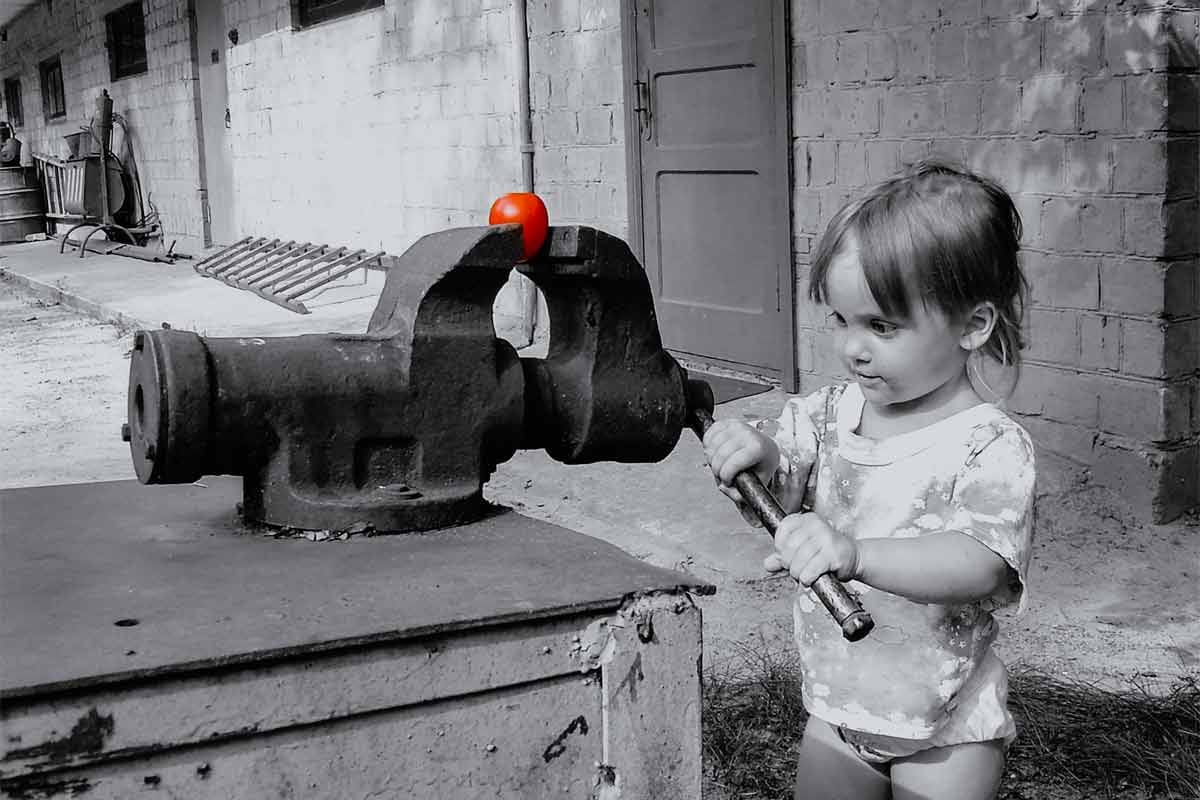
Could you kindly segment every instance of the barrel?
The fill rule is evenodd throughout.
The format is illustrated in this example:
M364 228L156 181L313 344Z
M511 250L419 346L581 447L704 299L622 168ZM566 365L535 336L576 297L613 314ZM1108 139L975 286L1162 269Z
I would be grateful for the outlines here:
M0 243L23 242L28 234L45 233L45 216L43 192L37 180L35 167L28 166L0 168Z

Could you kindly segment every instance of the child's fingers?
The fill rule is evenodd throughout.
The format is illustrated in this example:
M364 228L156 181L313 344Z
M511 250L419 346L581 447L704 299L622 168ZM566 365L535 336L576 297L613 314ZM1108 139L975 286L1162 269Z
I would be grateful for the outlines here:
M763 563L764 569L769 572L780 572L788 570L788 565L778 553L772 553L764 558Z
M719 477L714 475L714 478L720 491L727 497L736 502L744 502L744 499L738 489L734 486L721 483Z

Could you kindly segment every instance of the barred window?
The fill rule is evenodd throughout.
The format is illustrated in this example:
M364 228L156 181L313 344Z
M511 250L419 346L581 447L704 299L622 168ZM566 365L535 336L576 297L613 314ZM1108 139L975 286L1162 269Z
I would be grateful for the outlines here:
M44 115L47 120L55 119L66 116L65 96L60 58L56 54L53 58L40 62L39 71Z
M21 90L19 78L9 78L4 80L4 95L5 111L7 120L14 129L24 126Z
M351 14L359 11L383 6L385 0L291 0L294 24L300 28Z
M140 0L121 7L105 16L107 44L111 79L115 80L125 77L146 73L148 68L145 40L145 23Z

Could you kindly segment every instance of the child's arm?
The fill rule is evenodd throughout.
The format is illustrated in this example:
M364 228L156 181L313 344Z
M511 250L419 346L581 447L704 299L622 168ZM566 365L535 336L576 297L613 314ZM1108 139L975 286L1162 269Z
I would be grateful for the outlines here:
M939 532L915 538L854 540L833 530L815 513L790 515L781 524L775 536L776 552L767 558L765 565L771 571L787 570L806 587L822 574L831 571L841 580L855 579L879 589L903 596L916 602L950 604L970 602L991 596L1008 581L1008 565L1002 557L971 537L954 531Z

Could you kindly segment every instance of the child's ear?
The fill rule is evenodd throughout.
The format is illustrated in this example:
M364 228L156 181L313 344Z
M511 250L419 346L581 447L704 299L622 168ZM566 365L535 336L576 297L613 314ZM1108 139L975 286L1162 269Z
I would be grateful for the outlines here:
M973 351L979 349L989 340L997 322L997 312L994 304L989 301L976 304L964 317L962 333L960 337L960 346L967 351Z

